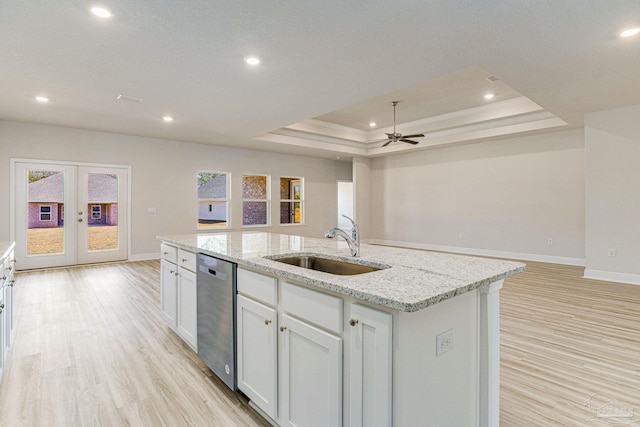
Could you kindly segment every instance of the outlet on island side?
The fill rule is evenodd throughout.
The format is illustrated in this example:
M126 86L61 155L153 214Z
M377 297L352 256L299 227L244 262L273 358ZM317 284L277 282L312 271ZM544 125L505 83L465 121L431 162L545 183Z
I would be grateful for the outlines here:
M453 348L453 329L450 329L436 336L436 355L437 357L449 351Z
M608 258L609 257L616 257L616 249L612 248L609 248L607 251Z

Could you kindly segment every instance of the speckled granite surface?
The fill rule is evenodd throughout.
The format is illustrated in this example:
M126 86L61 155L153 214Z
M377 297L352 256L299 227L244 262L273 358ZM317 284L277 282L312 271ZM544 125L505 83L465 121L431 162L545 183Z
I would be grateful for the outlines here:
M158 236L159 240L190 251L212 255L252 269L354 297L366 301L407 312L416 311L525 270L525 264L515 262L374 245L361 245L361 257L352 259L346 242L342 240L315 238L260 232L224 232L166 236ZM354 276L340 276L289 265L266 258L285 254L320 254L326 257L378 267L386 265L390 268Z

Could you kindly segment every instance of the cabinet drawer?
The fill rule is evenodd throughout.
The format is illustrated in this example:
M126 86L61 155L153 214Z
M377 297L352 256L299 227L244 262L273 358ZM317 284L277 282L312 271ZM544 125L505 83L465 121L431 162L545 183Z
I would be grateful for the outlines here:
M186 269L191 271L196 272L197 257L195 253L189 252L182 249L178 249L177 257L178 261L178 265Z
M277 305L277 279L269 276L239 268L237 272L237 288L238 292L244 294L264 303L273 306Z
M161 243L161 258L175 264L177 261L177 248L168 245L163 243Z
M305 320L309 321L336 333L341 334L343 330L343 302L341 298L329 295L283 281L281 291L281 306L283 310Z

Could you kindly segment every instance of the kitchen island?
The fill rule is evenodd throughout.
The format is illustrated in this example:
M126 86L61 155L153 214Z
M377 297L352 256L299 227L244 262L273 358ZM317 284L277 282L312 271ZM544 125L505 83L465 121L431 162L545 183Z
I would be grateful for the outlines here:
M224 232L158 237L164 244L191 253L203 253L238 264L238 386L266 417L281 425L305 425L304 416L318 425L415 425L498 426L499 406L499 292L504 278L525 270L523 263L363 244L360 257L351 259L346 243L334 240L260 232ZM375 267L380 270L358 275L341 276L277 262L277 258L293 254L321 256ZM307 330L326 342L326 360L301 344L296 348L296 336L311 342ZM252 383L255 365L263 362L248 360L260 351L274 371L272 381L265 381L262 374ZM314 375L301 372L293 357L307 351L310 358L307 370L317 367L321 384L308 387ZM251 322L257 318L266 330L254 332ZM298 383L307 385L307 389L298 389Z

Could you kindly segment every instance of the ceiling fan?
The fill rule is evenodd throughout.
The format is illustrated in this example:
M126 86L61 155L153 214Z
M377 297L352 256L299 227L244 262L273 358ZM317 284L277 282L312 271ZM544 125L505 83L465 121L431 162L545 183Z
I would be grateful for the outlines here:
M398 101L394 101L392 102L394 114L393 125L393 133L386 133L388 140L380 147L385 147L391 143L399 141L404 142L415 145L419 143L418 141L414 141L407 138L413 138L422 137L426 136L423 134L419 134L403 135L400 133L396 132L396 106L398 103Z

